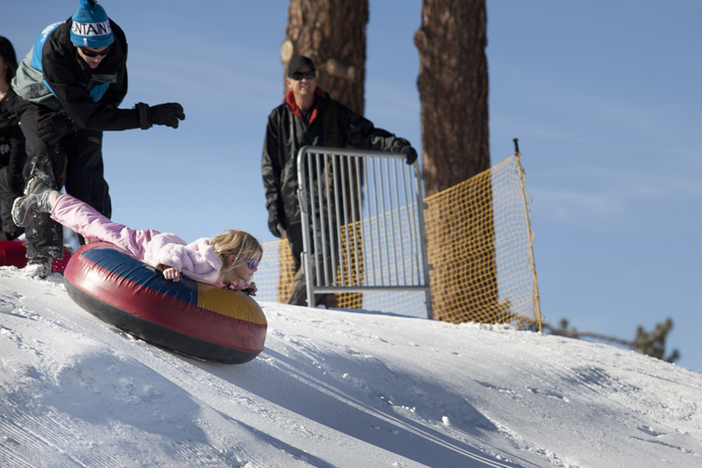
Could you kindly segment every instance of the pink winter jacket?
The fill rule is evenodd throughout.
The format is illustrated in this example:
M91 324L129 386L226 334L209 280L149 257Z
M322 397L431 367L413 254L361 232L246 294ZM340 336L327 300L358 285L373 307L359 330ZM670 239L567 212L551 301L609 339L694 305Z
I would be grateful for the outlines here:
M240 290L247 288L251 283L238 278L228 286L221 282L216 282L222 267L222 263L218 255L209 243L210 238L201 238L186 246L184 241L174 234L166 233L158 233L145 246L144 261L154 266L163 264L178 268L184 275L192 279L210 284L216 287L225 289Z
M195 280L211 284L215 283L222 268L222 263L218 255L210 245L208 238L200 238L188 245L183 240L174 234L168 233L156 233L144 246L144 254L143 261L154 266L161 264L168 265L179 269L183 275Z
M186 276L194 280L210 284L216 283L223 264L218 255L209 243L210 238L201 238L189 244L175 234L163 233L153 230L136 230L110 220L85 203L67 194L63 194L54 202L51 214L51 218L89 239L95 239L110 242L126 250L134 257L157 268L161 264L178 268ZM244 281L237 281L235 289L242 289L248 286ZM215 286L224 287L224 285L216 284Z

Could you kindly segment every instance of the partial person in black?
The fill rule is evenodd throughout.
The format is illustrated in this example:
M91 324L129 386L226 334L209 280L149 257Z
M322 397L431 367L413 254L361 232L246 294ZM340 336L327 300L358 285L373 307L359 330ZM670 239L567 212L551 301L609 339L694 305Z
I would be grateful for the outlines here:
M10 40L0 35L0 241L13 240L20 236L25 230L12 223L11 210L14 199L22 194L24 183L22 176L22 171L26 158L24 143L24 137L20 129L17 117L7 104L13 101L15 95L11 88L11 81L15 74L18 66L14 48Z

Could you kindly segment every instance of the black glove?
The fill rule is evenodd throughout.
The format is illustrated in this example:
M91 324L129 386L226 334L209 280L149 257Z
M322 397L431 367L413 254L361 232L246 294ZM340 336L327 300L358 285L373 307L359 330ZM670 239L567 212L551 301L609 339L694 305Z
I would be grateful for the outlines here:
M185 116L182 105L175 103L170 103L162 104L151 107L144 103L139 103L135 106L139 114L139 121L141 129L147 129L154 125L165 125L174 128L178 128L179 120L184 120Z
M56 144L66 135L74 131L74 126L72 120L63 111L46 115L39 120L37 126L38 137L47 145L52 146Z
M278 212L279 212L278 206L276 203L272 203L267 210L269 211L268 226L270 231L275 237L280 238L283 236L278 228L278 224L283 228L285 227L281 221L280 221Z
M184 120L185 116L182 105L176 103L169 103L165 104L161 104L150 108L151 114L151 124L156 125L164 125L173 128L178 128L179 120Z
M406 162L408 165L412 165L417 159L418 156L416 151L410 144L403 146L400 150L400 152L404 153L407 155Z

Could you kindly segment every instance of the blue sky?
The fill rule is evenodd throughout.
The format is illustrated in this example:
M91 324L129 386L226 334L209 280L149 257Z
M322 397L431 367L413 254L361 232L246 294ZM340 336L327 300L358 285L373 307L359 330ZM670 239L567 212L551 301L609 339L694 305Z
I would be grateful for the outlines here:
M650 329L670 315L676 323L667 345L682 351L681 366L702 372L702 351L697 338L702 329L700 269L702 262L702 164L699 154L702 95L699 90L702 4L701 0L596 0L550 1L488 0L488 61L490 85L490 140L493 165L513 154L512 138L518 138L532 203L531 209L542 312L555 325L563 316L578 328L632 340L637 325ZM100 3L126 33L129 44L129 92L122 107L176 101L183 104L187 118L176 131L166 127L106 133L103 152L113 201L114 219L134 227L176 232L188 241L235 227L247 230L264 242L274 240L267 229L259 159L268 113L283 100L283 71L278 54L287 22L288 0L245 1L105 0ZM420 148L419 98L416 86L419 57L412 38L421 21L421 0L371 0L367 39L366 115L378 126L400 135ZM6 2L0 22L0 33L12 40L21 59L45 25L71 17L79 1L33 0Z

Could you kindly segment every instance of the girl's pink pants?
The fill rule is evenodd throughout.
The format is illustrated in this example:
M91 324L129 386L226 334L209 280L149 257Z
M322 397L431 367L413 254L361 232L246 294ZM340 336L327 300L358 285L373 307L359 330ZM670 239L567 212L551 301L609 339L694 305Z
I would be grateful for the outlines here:
M128 251L131 255L139 260L144 260L145 245L155 236L159 235L158 231L150 230L135 230L121 224L112 221L87 204L67 194L62 194L54 203L51 213L51 218L65 226L82 235L87 239L106 241L114 244Z

